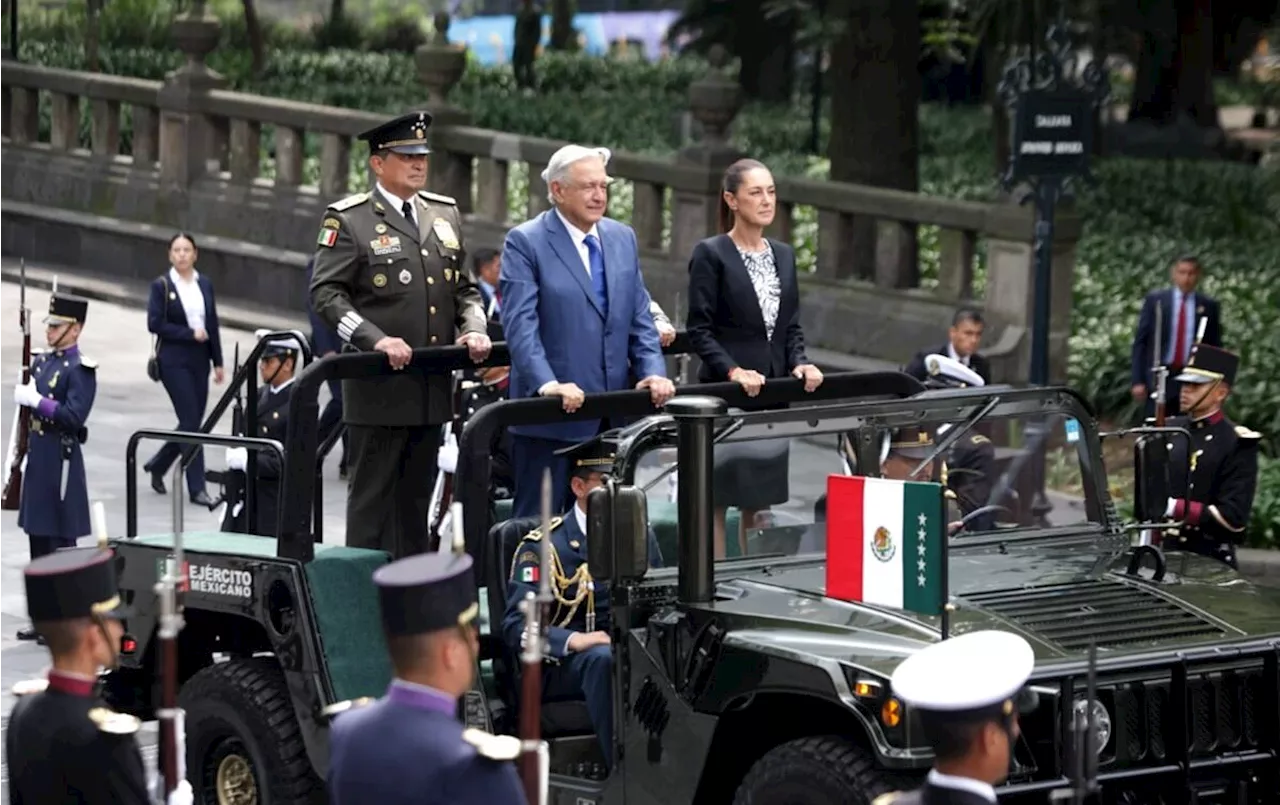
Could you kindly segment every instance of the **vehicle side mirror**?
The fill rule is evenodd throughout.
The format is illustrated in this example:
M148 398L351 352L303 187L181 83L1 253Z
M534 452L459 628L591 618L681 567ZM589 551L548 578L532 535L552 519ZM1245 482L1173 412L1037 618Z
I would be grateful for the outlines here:
M1166 434L1147 434L1139 437L1134 444L1134 515L1137 520L1147 523L1161 522L1167 519L1165 515L1171 485L1169 473L1171 463L1169 457L1171 441Z
M621 485L609 477L605 484L589 492L587 504L588 544L588 569L593 579L620 582L636 581L644 578L649 566L647 500L643 491L637 487Z

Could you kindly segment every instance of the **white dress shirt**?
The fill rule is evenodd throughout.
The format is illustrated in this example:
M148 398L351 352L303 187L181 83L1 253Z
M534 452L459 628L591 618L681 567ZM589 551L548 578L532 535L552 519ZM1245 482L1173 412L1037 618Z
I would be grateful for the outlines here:
M269 391L273 394L277 394L292 384L296 378L291 376L289 379L281 383L277 386L271 386Z
M585 232L572 225L557 207L554 211L566 228L579 254L583 267L590 278L591 274L589 251L584 239L589 235L594 235L602 250L603 245L600 239L597 226L593 224L589 231Z
M403 205L408 202L411 213L408 220L415 225L418 223L416 219L417 209L413 202L413 198L405 199L400 197L392 193L383 186L380 181L375 183L377 190L382 194L398 213L403 213Z
M981 797L993 804L998 803L994 788L989 784L976 779L943 774L934 769L927 774L927 783L939 787L966 791Z
M189 328L195 330L205 329L205 302L202 291L198 283L199 274L193 268L190 280L183 279L176 268L171 267L169 274L169 279L177 294L184 311Z
M962 356L958 355L952 343L948 340L947 349L948 357L958 361L967 367L970 365L970 356Z

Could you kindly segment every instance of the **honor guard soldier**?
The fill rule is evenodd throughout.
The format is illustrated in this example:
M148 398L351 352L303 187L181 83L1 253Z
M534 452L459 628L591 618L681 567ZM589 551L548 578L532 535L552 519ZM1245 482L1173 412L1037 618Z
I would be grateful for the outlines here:
M1171 496L1165 515L1186 521L1165 539L1166 548L1190 551L1217 558L1234 568L1238 565L1235 550L1250 519L1257 481L1257 466L1261 435L1249 428L1233 424L1221 410L1231 392L1238 366L1238 356L1226 350L1201 343L1195 347L1185 368L1175 379L1181 383L1180 406L1184 416L1169 419L1168 426L1186 428L1191 434L1189 449L1185 439L1172 439L1170 449Z
M611 621L608 585L593 580L588 568L587 496L603 483L603 476L613 471L617 444L608 432L582 444L556 452L569 458L571 490L576 501L571 511L550 521L551 534L544 536L539 528L528 533L515 548L509 579L502 632L507 646L517 657L521 650L526 618L518 606L528 592L538 592L542 542L545 538L551 548L551 591L554 598L548 626L548 655L554 664L543 669L543 699L583 698L608 766L613 728ZM654 532L648 529L649 567L661 567L664 561Z
M311 285L311 300L318 315L337 330L345 349L384 352L396 375L343 381L343 417L349 432L347 545L390 551L395 558L423 551L428 547L428 516L442 426L452 416L451 383L448 371L428 376L409 366L413 349L454 344L466 344L474 361L484 360L491 348L482 298L467 272L460 214L453 198L426 192L429 114L421 111L391 120L360 135L371 147L369 164L377 179L375 188L329 204L320 227Z
M967 515L993 502L990 498L997 476L995 449L990 439L975 428L962 436L950 449L942 468L941 481L948 490L947 497L955 501L963 515ZM924 383L928 388L947 389L985 386L986 382L978 372L950 356L935 353L925 357L924 362L927 373ZM995 528L996 512L992 510L978 515L966 525L969 531L987 531ZM952 425L944 424L936 428L937 437L942 438Z
M1015 634L998 631L978 631L934 643L907 658L894 671L890 680L891 694L907 706L906 718L917 715L922 734L936 758L923 787L910 793L896 792L878 797L872 805L995 805L997 798L993 786L1005 780L1019 733L1018 716L1035 708L1037 697L1025 685L1034 667L1034 651L1028 642Z
M458 699L472 687L478 666L477 598L470 555L432 552L417 555L387 564L373 574L374 585L378 586L383 627L395 676L385 696L374 702L341 703L328 709L339 712L330 730L331 757L327 785L331 805L521 805L526 801L512 761L520 752L520 739L465 728L458 717Z
M246 471L250 451L244 447L231 447L226 449L225 465L235 476L228 484L222 530L276 537L279 506L279 483L283 469L279 458L272 450L258 451L256 463L255 510L253 527L249 527L244 515ZM290 395L295 373L303 368L301 344L293 337L276 337L265 344L259 360L259 371L262 384L256 406L256 421L241 435L274 440L286 445ZM268 331L259 329L254 335L261 341Z
M14 403L31 408L30 437L18 519L19 528L27 533L32 560L65 547L74 547L78 538L91 533L90 511L82 446L88 435L86 424L96 396L96 362L83 354L77 343L86 319L88 300L54 292L45 321L48 350L32 357L29 383L15 387ZM35 629L25 628L19 631L18 639L29 640L39 637Z
M52 667L45 680L33 680L14 687L18 699L8 723L5 745L11 805L57 805L61 803L144 805L149 802L145 770L135 736L141 722L135 717L110 710L97 695L98 669L116 666L123 633L114 555L109 549L72 548L40 557L30 563L24 573L28 613L52 654Z

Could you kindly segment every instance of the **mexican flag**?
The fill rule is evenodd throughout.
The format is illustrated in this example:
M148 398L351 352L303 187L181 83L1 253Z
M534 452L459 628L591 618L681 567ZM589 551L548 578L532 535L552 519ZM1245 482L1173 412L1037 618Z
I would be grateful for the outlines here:
M838 475L828 477L826 594L831 597L935 615L940 613L942 601L942 568L946 559L943 490L941 484Z

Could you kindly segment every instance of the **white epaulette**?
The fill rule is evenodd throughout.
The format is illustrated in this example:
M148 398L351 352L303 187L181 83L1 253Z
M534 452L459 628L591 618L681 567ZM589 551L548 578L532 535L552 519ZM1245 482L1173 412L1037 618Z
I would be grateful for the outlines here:
M80 365L91 370L96 370L98 367L98 362L95 360L90 358L82 353L80 356Z
M498 761L511 761L520 756L522 745L520 739L514 736L506 735L496 735L474 728L467 728L463 733L463 739L474 747L481 756Z
M1242 425L1238 425L1234 428L1238 438L1249 440L1254 440L1261 439L1261 434Z
M328 205L328 209L332 209L338 211L343 211L367 200L370 195L368 192L360 192L352 195L332 203Z
M48 682L47 678L36 678L18 682L11 689L12 693L17 697L22 697L32 695L43 692L48 688Z
M320 714L323 719L331 719L343 713L353 709L357 709L369 705L377 700L372 697L361 697L354 699L346 700L329 705L322 709Z
M427 200L449 205L456 206L457 203L455 198L438 194L423 190L419 191L419 195Z
M137 716L117 712L105 707L95 707L88 711L89 717L98 727L101 731L113 734L126 735L135 733L140 729L141 721Z

